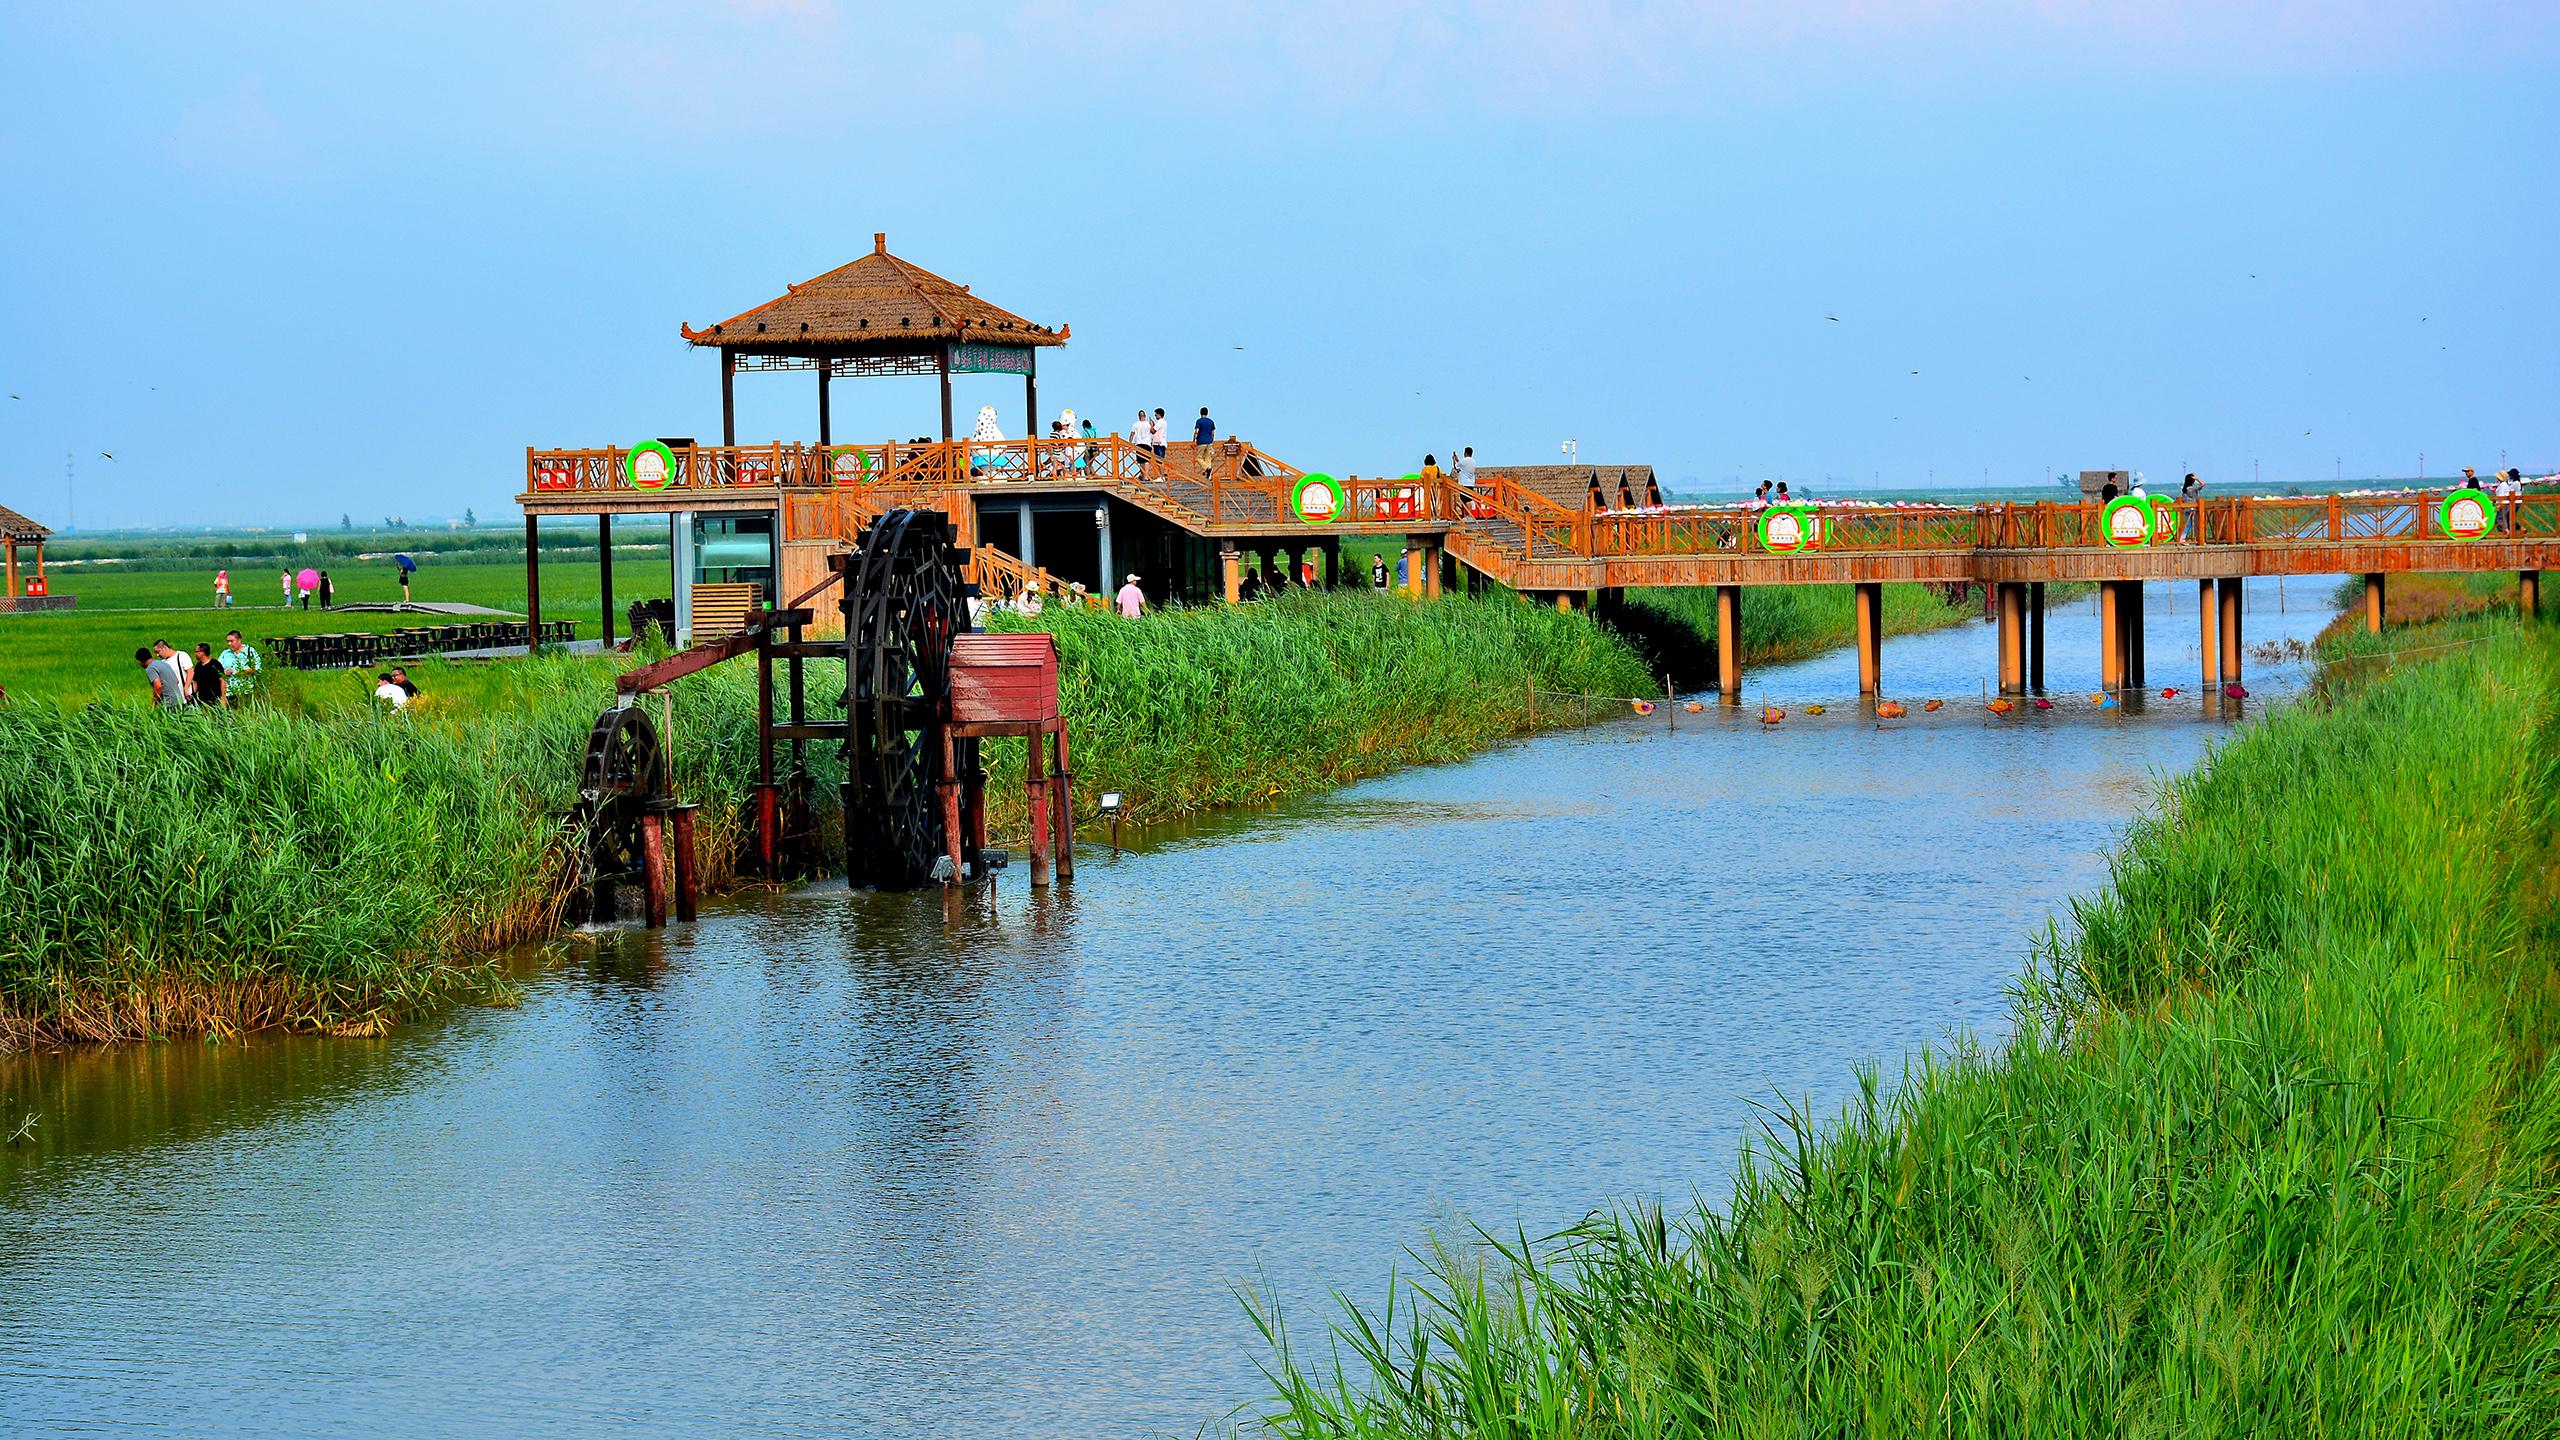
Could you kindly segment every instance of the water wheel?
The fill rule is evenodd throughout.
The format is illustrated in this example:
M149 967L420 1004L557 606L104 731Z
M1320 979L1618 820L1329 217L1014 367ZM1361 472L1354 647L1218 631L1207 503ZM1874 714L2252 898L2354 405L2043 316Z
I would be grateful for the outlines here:
M604 710L591 729L582 764L579 797L569 822L576 867L569 910L572 922L614 918L618 884L645 878L641 818L649 803L667 798L670 788L666 760L657 730L644 711L632 706Z
M948 853L938 783L952 777L974 789L978 780L977 741L955 740L951 770L945 771L944 734L950 718L952 638L968 627L968 590L952 524L939 511L891 510L866 526L857 549L838 561L847 569L842 591L847 651L846 732L843 787L847 873L851 884L887 889L915 888L936 878L935 863ZM974 869L977 856L964 850L964 862Z

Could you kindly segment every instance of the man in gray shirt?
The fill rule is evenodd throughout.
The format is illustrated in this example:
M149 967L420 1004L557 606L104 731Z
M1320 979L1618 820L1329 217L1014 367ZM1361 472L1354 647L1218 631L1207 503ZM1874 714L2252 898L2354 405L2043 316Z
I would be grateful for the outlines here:
M143 666L150 683L155 704L166 710L177 710L185 704L182 682L171 656L173 652L168 643L162 640L149 649L136 649L136 661Z

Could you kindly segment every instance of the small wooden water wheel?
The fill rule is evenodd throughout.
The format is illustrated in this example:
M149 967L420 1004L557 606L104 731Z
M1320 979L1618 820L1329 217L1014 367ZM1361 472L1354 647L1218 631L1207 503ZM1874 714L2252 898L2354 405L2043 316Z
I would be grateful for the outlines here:
M569 818L576 867L568 915L573 923L614 918L618 884L647 881L643 821L651 806L670 799L667 762L656 727L642 708L623 706L604 710L591 729L583 760L578 801Z
M949 865L940 786L947 780L963 785L972 803L982 782L976 739L949 739L953 639L969 626L963 555L948 517L933 510L889 510L864 529L858 549L842 557L847 681L843 795L848 882L888 890L914 888L937 879L936 859ZM977 846L969 844L963 865L977 868Z

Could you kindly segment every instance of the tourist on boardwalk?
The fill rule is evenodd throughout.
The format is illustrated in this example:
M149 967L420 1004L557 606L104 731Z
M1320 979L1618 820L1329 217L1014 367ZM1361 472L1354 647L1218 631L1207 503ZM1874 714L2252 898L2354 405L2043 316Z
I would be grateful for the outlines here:
M1129 574L1116 596L1119 613L1126 618L1137 618L1143 613L1145 599L1136 574Z
M1216 428L1207 406L1202 406L1194 426L1194 444L1205 449L1215 441Z
M1777 483L1771 503L1777 506L1786 506L1794 503L1794 498L1790 495L1788 483L1782 481Z
M1162 406L1154 410L1150 430L1150 445L1153 452L1160 461L1169 455L1168 423Z
M319 605L324 610L331 609L333 601L333 586L329 573L324 569L319 572L317 589Z
M1095 424L1089 417L1080 422L1080 434L1085 443L1079 468L1088 472L1092 471L1097 461L1097 433Z
M2519 469L2511 468L2499 475L2493 488L2498 518L2498 527L2501 532L2514 533L2521 529L2520 502L2523 494Z
M176 667L159 653L168 649L164 641L153 646L137 648L135 659L143 669L150 687L154 705L164 710L176 710L184 704L184 696Z
M403 605L411 603L411 582L417 565L410 555L404 553L395 555L394 559L397 570Z
M235 707L255 694L262 673L262 658L256 649L245 644L242 634L236 629L228 632L224 649L217 658L224 673L224 687L227 701Z
M2192 541L2198 532L2202 484L2196 472L2187 472L2182 479L2179 495L2181 506L2181 540Z
M1371 577L1373 588L1382 592L1388 588L1389 582L1385 559L1382 554L1373 554L1371 562Z
M214 580L214 603L217 608L224 608L232 605L232 599L227 569L218 570Z
M1419 479L1425 487L1434 486L1443 479L1443 472L1437 464L1435 455L1427 454L1419 472Z
M1472 488L1476 484L1477 465L1472 447L1466 447L1454 462L1456 478L1461 486Z
M209 644L200 641L194 648L193 662L189 671L193 685L193 704L218 708L227 704L226 689L226 674Z
M294 575L289 571L280 573L280 583L283 594L283 608L292 609L295 596Z
M1145 408L1140 409L1129 433L1130 443L1144 454L1153 452L1153 428Z
M1770 502L1771 481L1764 479L1755 489L1746 504L1745 509L1757 510L1766 508Z
M1015 603L1016 611L1025 616L1036 617L1042 613L1045 603L1040 582L1035 578L1028 582Z
M2102 505L2111 502L2119 496L2119 489L2111 477L2102 486L2100 493L2100 501Z

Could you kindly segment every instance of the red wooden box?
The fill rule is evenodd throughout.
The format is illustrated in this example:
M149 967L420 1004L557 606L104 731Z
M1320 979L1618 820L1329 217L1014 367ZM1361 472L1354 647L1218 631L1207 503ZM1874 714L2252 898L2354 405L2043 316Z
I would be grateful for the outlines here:
M1053 637L1037 633L988 634L972 633L954 636L952 662L953 719L960 724L1038 724L1058 717L1057 657Z

